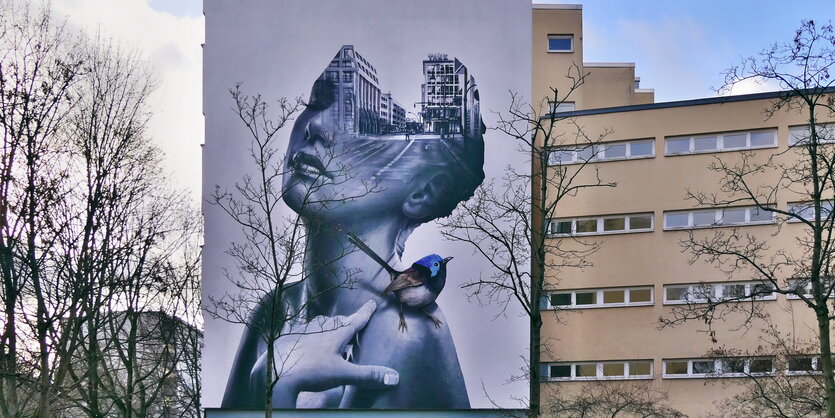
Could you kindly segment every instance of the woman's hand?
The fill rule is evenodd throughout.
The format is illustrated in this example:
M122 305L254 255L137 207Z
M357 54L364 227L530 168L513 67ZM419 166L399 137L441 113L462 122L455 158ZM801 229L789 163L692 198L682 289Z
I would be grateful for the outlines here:
M275 343L275 370L273 375L279 377L273 393L273 406L280 408L294 408L300 391L318 392L344 385L355 385L367 387L384 387L397 385L399 381L399 373L391 368L371 365L358 365L349 362L342 357L346 347L356 333L364 328L377 307L373 300L369 300L350 316L316 317L306 324L297 324L287 327L282 331L282 335ZM251 377L252 389L265 388L267 357L266 352L259 357L252 370Z

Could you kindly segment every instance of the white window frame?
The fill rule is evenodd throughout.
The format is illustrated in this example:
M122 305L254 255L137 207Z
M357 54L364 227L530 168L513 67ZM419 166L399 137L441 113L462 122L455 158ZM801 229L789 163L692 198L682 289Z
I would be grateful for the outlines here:
M716 133L706 133L690 135L671 136L665 137L664 152L665 156L700 154L758 149L776 148L778 145L776 128L767 128L745 131L739 131ZM773 144L753 146L751 144L751 137L753 133L771 132L773 136ZM742 134L746 136L746 145L742 147L724 147L724 141L725 136L734 136ZM704 138L707 137L716 137L716 148L705 150L695 150L695 140L699 138ZM688 140L689 147L687 152L677 152L673 153L669 151L668 142L674 140L684 140Z
M810 217L804 217L802 218L808 221L814 221L814 213L813 202L809 201L804 202L789 202L788 207L788 211L792 213L801 214L798 212L808 208L810 212ZM831 200L822 200L821 203L823 211L821 220L827 220L831 215L834 204L835 206L835 201ZM798 223L802 221L793 217L789 217L786 222L793 223Z
M789 146L798 146L800 142L799 138L808 138L810 131L808 123L803 125L797 125L789 126L788 143ZM820 139L821 134L819 131L819 144L826 144L835 143L835 123L824 123L817 125L818 129L822 131L824 138Z
M576 103L573 101L562 101L560 102L548 101L548 109L549 113L559 113L575 111L576 109ZM561 107L570 107L570 109L565 109L561 110ZM556 110L554 107L556 104Z
M663 230L667 231L724 227L731 227L772 224L776 222L775 212L769 212L771 215L771 219L762 221L751 221L752 213L758 207L754 206L737 206L739 207L716 208L663 211ZM723 214L726 209L730 210L741 209L745 209L745 221L741 223L723 223ZM694 214L706 212L714 211L714 223L707 225L694 225ZM687 214L688 220L687 225L681 226L668 226L668 215L672 214L677 215Z
M561 362L549 363L547 369L547 381L586 381L609 380L649 380L653 379L654 373L654 361L651 359L638 359L636 360L618 360L596 361ZM603 366L607 364L623 364L624 372L624 376L603 376ZM647 375L632 375L630 371L630 363L636 363L639 362L648 363L650 367L650 373ZM551 377L551 366L569 366L570 370L570 376L566 377ZM595 365L595 376L576 376L576 367L582 365Z
M655 158L655 139L649 138L625 141L609 142L585 145L583 144L568 146L562 146L553 148L549 154L548 165L566 165L597 162L615 161L645 159ZM626 154L622 157L612 157L606 158L605 151L608 146L616 146L618 145L626 145ZM642 155L632 156L632 144L644 144L650 143L651 155ZM579 153L592 146L596 148L594 154L590 159L586 160L579 157ZM552 156L558 153L571 152L571 160L567 161L555 161Z
M574 52L575 40L574 34L550 34L546 36L548 40L547 45L547 52L552 53L570 53ZM570 39L570 47L568 50L562 49L551 49L551 45L550 40L554 39Z
M808 279L797 278L787 279L787 287L791 288L795 287L797 282L798 283L806 280L804 296L809 299L813 298L812 291L812 282ZM795 294L787 293L786 296L787 299L799 300L802 298ZM833 294L829 296L830 299L835 297L835 291ZM826 286L830 286L833 284L826 284Z
M579 236L602 235L625 234L634 233L651 232L655 230L654 213L649 212L637 213L617 215L609 215L593 217L559 218L550 219L545 223L546 227L545 231L547 236L552 237ZM604 220L617 219L624 217L624 229L620 230L604 231ZM650 228L631 229L631 218L638 217L648 217L650 218ZM577 222L596 221L596 232L577 232ZM571 222L571 233L559 233L553 232L552 225L561 222Z
M821 355L793 355L786 358L785 370L785 374L789 376L816 375L822 374ZM812 371L793 371L789 369L790 359L796 359L799 358L807 358L811 359Z
M676 359L662 359L662 379L667 379L724 378L754 376L767 376L776 374L775 361L774 357L732 357L728 358L698 358ZM751 361L756 360L764 360L766 359L771 360L772 368L770 372L761 372L751 373L750 370ZM667 374L668 362L687 362L687 374ZM714 373L697 373L693 372L693 362L709 362L714 362ZM729 360L742 360L744 365L744 371L740 373L738 372L724 372L724 363Z
M601 308L648 306L653 306L655 301L654 292L654 286L636 286L632 287L605 288L591 289L582 289L568 290L552 291L548 293L548 298L547 309L578 309ZM605 292L612 291L624 291L624 302L620 303L605 303L603 298ZM586 304L578 305L576 301L578 293L591 293L595 293L595 304ZM650 300L634 302L631 301L631 291L650 290ZM570 305L552 305L551 300L551 295L564 295L566 294L570 295Z
M759 295L755 297L751 297L754 287L758 285L766 285L771 286L774 290L774 286L767 282L759 281L746 281L742 282L717 282L686 284L672 284L664 285L662 289L663 295L662 294L663 305L676 305L708 303L708 299L715 304L732 298L725 298L725 291L727 287L738 285L744 285L744 293L749 296L735 300L741 302L754 300L757 301L773 301L777 299L777 291L772 291L771 295ZM674 299L668 299L667 289L685 289L685 295L690 295L706 296L702 298L698 297L690 298L686 296L684 300Z

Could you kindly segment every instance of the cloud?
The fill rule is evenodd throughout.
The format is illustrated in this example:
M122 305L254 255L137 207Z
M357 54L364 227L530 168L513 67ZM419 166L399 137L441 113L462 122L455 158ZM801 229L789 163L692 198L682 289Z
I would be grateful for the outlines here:
M161 147L166 155L164 168L171 173L177 186L191 190L193 198L199 198L201 179L201 153L200 146L203 142L202 89L202 54L201 45L204 40L204 25L202 16L175 16L167 12L154 10L146 0L53 0L53 11L57 17L66 17L68 24L92 34L100 30L103 36L112 38L124 46L138 49L149 62L160 83L160 87L150 98L150 105L154 115L149 124L149 132L154 142Z
M776 80L759 77L752 77L740 81L732 85L730 89L723 91L723 95L740 95L757 93L778 91L782 89L780 85Z

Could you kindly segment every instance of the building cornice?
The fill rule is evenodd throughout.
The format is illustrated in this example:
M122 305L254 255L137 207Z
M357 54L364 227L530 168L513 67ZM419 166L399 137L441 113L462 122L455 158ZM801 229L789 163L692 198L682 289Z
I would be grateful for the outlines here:
M532 3L532 9L537 10L582 10L582 4L559 4L537 3Z

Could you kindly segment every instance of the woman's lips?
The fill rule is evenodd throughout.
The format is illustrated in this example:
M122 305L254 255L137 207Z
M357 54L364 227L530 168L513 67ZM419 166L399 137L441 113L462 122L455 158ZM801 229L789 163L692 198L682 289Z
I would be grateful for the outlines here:
M315 178L325 177L331 179L335 176L329 173L319 158L313 155L299 151L294 154L290 160L290 167L294 172L298 172Z

